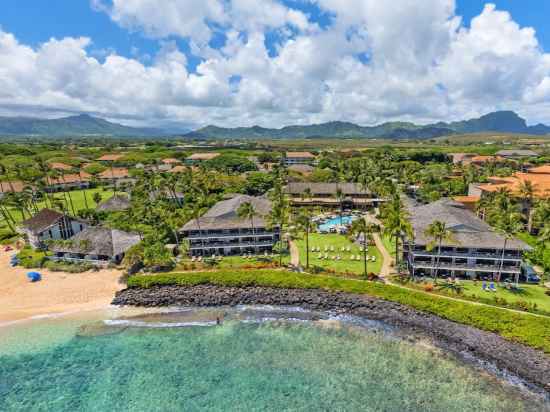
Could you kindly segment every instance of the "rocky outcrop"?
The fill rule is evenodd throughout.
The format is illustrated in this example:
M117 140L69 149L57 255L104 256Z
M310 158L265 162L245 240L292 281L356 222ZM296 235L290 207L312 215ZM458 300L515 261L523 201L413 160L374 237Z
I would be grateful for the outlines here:
M550 393L550 357L541 352L517 343L509 341L493 333L483 331L418 311L400 304L386 301L368 296L318 290L286 289L255 287L222 287L207 285L201 285L192 287L170 286L159 286L146 289L133 288L119 291L112 304L150 307L171 306L194 306L199 307L251 305L298 306L311 310L330 311L350 314L380 321L400 328L406 333L430 338L438 346L451 351L466 359L476 359L489 362L499 369L520 377L526 381Z

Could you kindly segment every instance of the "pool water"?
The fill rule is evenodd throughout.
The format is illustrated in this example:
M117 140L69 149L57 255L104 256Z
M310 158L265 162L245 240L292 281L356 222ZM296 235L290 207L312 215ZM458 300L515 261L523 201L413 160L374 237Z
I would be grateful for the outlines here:
M337 227L335 226L351 224L356 218L353 216L342 216L341 218L339 217L334 218L327 220L323 223L318 226L319 230L323 232L330 232L331 229Z
M160 317L113 321L90 327L72 338L35 350L3 353L0 343L0 411L40 410L49 411L203 411L259 410L342 411L537 411L542 406L526 400L517 388L464 364L424 344L416 344L397 338L389 327L358 323L329 315L318 317L294 311L283 314L263 310L249 315L227 316L221 325L194 321L187 324L173 314L167 319ZM49 330L54 335L61 323Z

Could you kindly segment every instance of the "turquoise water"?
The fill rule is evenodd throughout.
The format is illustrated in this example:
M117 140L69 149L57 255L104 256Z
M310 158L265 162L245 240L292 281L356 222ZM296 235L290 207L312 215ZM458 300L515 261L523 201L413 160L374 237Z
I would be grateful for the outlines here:
M336 226L341 225L345 225L350 224L353 222L354 218L353 216L342 216L342 218L338 217L327 220L323 223L318 226L319 230L322 231L330 231L330 229Z
M264 313L263 319L228 320L219 326L211 326L211 321L192 324L204 326L164 327L178 323L175 315L164 321L158 317L137 322L117 321L115 326L92 325L83 336L75 336L47 347L0 356L0 411L223 411L231 410L356 411L510 411L539 410L531 402L528 407L511 388L475 369L464 366L432 349L404 342L381 330L350 327L338 322L323 322L277 320L267 321ZM50 329L61 328L63 324L55 324Z

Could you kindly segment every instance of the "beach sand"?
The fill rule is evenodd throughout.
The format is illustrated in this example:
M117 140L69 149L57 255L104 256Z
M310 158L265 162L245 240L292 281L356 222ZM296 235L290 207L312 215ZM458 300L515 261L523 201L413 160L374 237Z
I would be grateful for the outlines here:
M38 270L42 275L42 281L34 283L28 281L26 274L30 270L20 267L11 268L10 263L10 258L14 251L6 252L2 249L0 253L0 326L16 321L43 315L100 309L108 307L113 299L115 292L124 288L119 282L121 271L110 269L75 274L60 272L53 272L43 269Z

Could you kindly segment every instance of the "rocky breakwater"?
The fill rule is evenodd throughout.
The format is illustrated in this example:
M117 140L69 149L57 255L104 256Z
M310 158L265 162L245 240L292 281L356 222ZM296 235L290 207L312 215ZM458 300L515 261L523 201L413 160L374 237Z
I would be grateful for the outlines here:
M492 364L500 370L517 376L550 394L550 356L520 344L509 341L495 334L460 324L429 314L421 312L400 304L386 301L369 296L317 290L285 289L258 287L223 287L207 285L200 285L191 287L171 286L157 286L146 289L134 288L126 289L117 293L112 304L148 307L175 306L190 306L201 307L251 305L297 306L305 309L350 314L384 322L397 328L409 336L428 337L437 346L450 351L467 360L480 360Z

